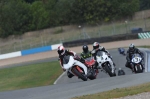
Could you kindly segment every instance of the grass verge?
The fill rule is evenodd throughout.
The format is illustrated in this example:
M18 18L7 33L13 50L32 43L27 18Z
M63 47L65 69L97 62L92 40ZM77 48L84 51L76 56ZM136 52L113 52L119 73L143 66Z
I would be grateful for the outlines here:
M43 63L39 64L29 65L25 66L17 67L10 68L0 69L0 91L4 91L20 89L27 88L42 86L50 85L54 83L54 82L58 77L58 76L62 74L62 71L60 67L58 62L46 62L48 63Z
M74 99L110 99L124 97L129 95L133 95L145 92L150 92L150 83L145 83L147 84L142 84L138 86L136 86L125 88L118 89L120 88L118 88L108 91L95 94L86 95L78 97L71 98Z

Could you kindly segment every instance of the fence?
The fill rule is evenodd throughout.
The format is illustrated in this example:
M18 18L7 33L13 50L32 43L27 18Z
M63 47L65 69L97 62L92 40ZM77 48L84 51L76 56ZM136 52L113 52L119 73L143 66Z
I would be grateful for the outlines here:
M23 36L14 37L0 41L0 54L8 53L10 52L14 52L27 49L39 47L53 45L51 44L56 44L65 42L70 41L83 39L99 37L109 36L113 35L131 33L132 28L142 28L144 32L145 31L150 31L150 20L149 18L145 19L146 18L139 20L135 20L131 21L128 19L123 21L117 22L115 22L115 21L108 24L97 24L94 26L87 26L83 25L75 26L69 26L53 28L53 30L51 29L47 29L38 31L34 33L29 32L24 34Z

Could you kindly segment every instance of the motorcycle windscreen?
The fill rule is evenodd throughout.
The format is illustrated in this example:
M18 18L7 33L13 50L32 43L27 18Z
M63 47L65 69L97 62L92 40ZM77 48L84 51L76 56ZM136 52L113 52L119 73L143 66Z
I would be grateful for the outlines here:
M85 59L85 63L88 65L92 65L96 62L95 61L93 57L90 57Z
M138 54L133 54L132 56L132 60L130 60L134 63L138 63L141 62L142 59L140 55Z
M65 69L68 69L73 66L74 62L73 56L64 56L63 61L63 65Z
M94 57L89 57L85 59L86 61L90 62L93 58Z
M103 53L105 52L101 51L98 51L96 56L103 56Z

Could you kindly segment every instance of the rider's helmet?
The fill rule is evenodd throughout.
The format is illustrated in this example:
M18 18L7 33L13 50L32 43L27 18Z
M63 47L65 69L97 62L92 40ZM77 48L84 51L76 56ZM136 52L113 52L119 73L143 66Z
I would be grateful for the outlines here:
M60 45L62 46L59 46L57 51L60 56L65 54L65 50L64 46Z
M130 51L134 51L135 47L133 43L131 45L130 43L129 49Z
M97 50L100 46L101 45L97 42L94 42L93 45L93 49Z
M88 50L88 46L87 45L83 45L83 47L82 48L84 53L86 53L90 50Z

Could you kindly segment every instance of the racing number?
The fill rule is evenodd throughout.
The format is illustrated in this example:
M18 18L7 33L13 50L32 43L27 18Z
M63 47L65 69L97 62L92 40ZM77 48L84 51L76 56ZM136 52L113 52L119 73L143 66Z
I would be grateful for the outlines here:
M140 61L138 59L140 58L136 57L135 58L135 62L136 62Z

